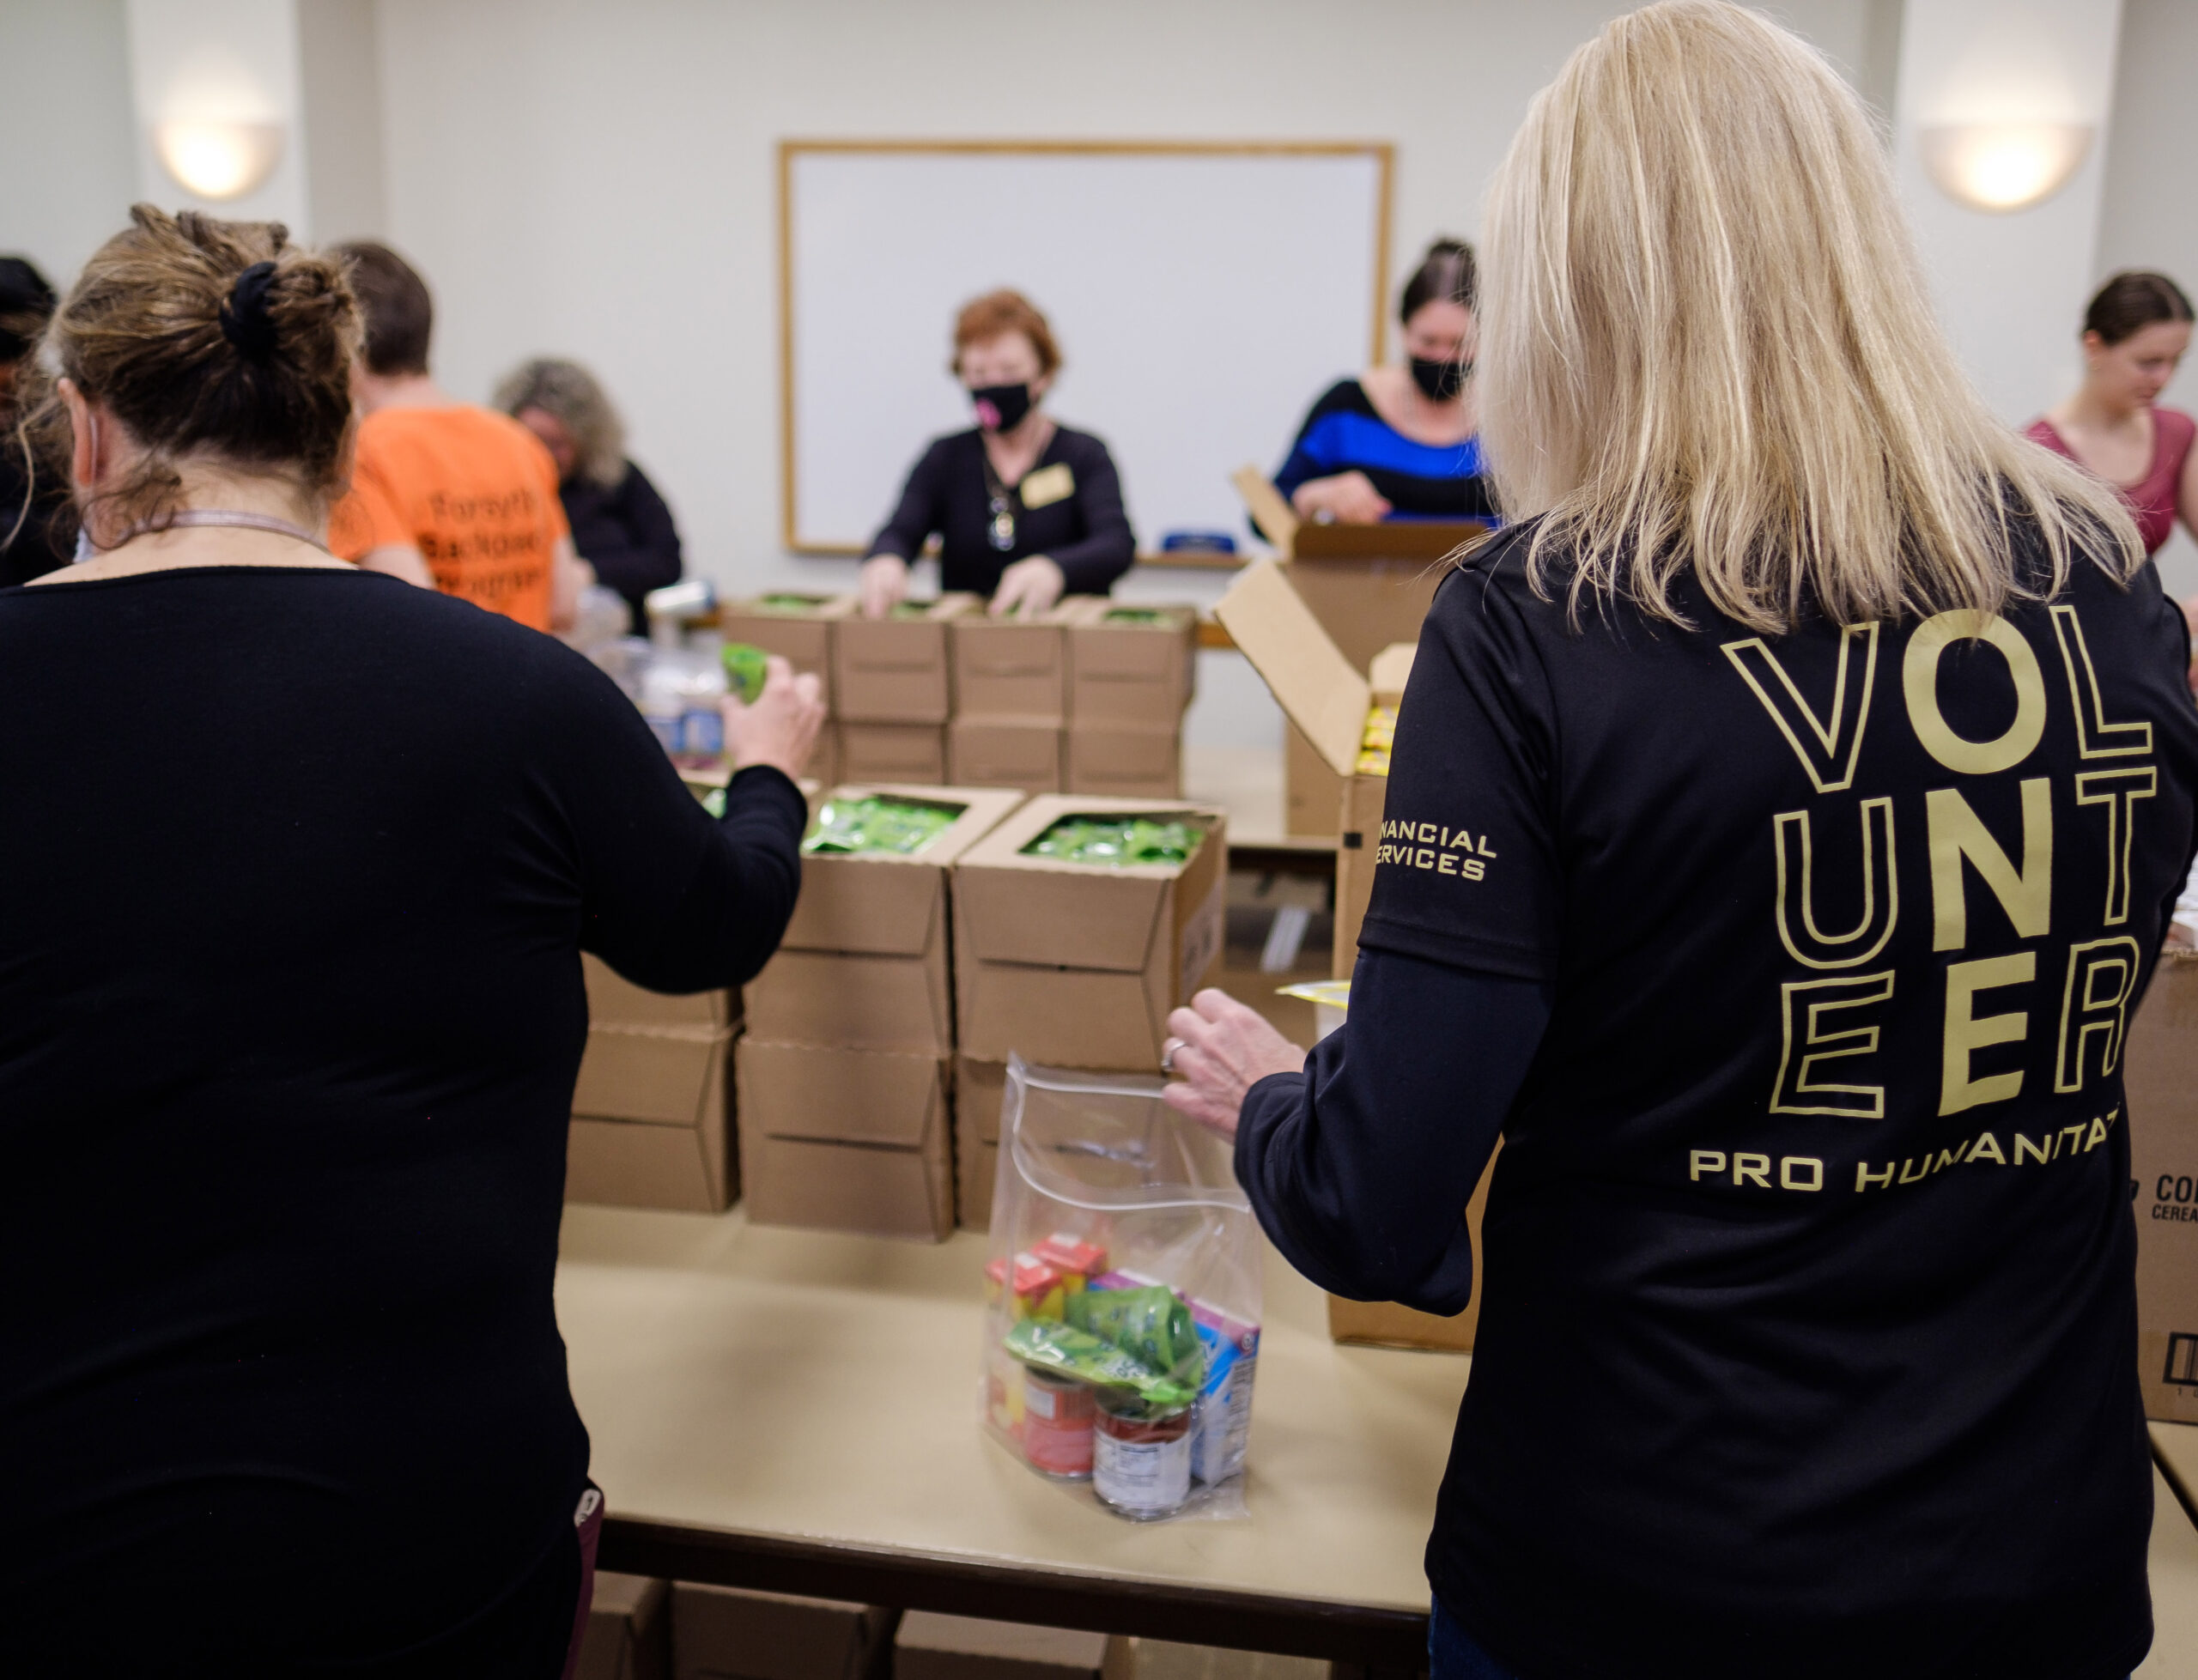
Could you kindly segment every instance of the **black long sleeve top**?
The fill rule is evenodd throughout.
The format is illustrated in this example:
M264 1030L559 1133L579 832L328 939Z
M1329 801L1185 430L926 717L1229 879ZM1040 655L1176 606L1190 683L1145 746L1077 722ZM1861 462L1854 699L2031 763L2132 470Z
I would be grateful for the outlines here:
M1135 540L1124 507L1118 471L1103 441L1094 436L1059 427L1040 459L1011 493L1016 542L1007 551L993 548L987 536L991 516L981 434L975 428L935 440L911 472L895 513L872 540L869 551L914 561L932 534L941 538L942 589L992 594L1007 565L1036 555L1048 556L1063 570L1067 592L1104 594L1135 561Z
M0 1545L0 1616L28 1637L67 1639L70 1657L26 1672L297 1672L307 1658L335 1665L434 1636L492 1604L568 1533L589 1459L551 1302L571 1096L587 1026L582 949L647 987L684 992L742 982L774 949L798 894L802 798L775 770L744 771L717 822L688 794L630 703L583 658L512 621L376 574L314 569L222 568L0 591L0 1477L10 1505Z
M683 567L681 540L670 507L640 467L629 460L623 477L612 488L575 475L560 484L560 496L577 554L592 567L600 583L627 599L636 634L647 631L641 601L647 591L679 581Z

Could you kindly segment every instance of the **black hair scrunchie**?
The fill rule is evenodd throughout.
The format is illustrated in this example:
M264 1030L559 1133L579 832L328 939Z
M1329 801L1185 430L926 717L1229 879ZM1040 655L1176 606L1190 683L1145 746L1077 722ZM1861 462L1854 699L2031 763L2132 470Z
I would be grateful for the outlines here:
M256 358L269 358L277 347L277 335L268 309L268 295L276 274L276 264L263 260L246 268L238 277L228 299L219 306L218 319L223 335L241 354Z

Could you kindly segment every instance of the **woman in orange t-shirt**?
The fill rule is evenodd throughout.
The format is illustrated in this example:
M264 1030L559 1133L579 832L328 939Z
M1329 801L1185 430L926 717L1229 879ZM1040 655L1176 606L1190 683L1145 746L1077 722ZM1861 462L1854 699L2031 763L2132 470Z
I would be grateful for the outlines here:
M409 264L385 246L361 242L340 248L365 319L365 343L353 380L361 420L351 488L331 514L330 547L339 556L464 599L545 632L568 628L589 573L575 555L561 503L556 464L537 438L509 416L452 399L436 385L427 369L433 306L424 283Z

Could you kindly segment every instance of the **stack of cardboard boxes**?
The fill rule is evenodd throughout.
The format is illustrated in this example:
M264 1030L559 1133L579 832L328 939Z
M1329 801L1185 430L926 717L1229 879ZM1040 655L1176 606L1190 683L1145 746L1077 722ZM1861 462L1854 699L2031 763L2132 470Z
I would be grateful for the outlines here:
M953 820L919 852L805 856L802 894L778 954L746 990L748 1032L738 1048L741 1160L750 1215L757 1222L865 1231L933 1240L944 1237L954 1222L949 1096L956 1043L950 912L952 865L1023 801L1018 792L904 785L848 785L835 790L831 800L853 802L872 794L932 806Z
M1226 816L1220 810L1173 802L1056 795L1031 799L962 854L955 870L955 989L960 1040L956 1125L963 1225L983 1229L989 1222L1005 1061L1011 1051L1031 1063L1102 1071L1157 1072L1168 1014L1197 991L1220 957L1227 865ZM1066 818L1182 818L1202 831L1199 842L1183 862L1122 866L1074 862L1031 854L1025 849Z
M841 780L1016 788L1028 793L1065 791L1115 797L1174 798L1181 795L1182 719L1194 689L1197 611L1189 606L1122 606L1103 597L1074 597L1035 616L993 619L979 597L958 593L904 606L881 621L860 617L853 597L782 594L726 603L719 621L726 640L757 646L823 679L831 721L812 773L828 786Z
M2137 1285L2139 1379L2146 1416L2161 1421L2198 1423L2198 952L2171 949L2163 953L2142 1004L2128 1026L2123 1069L2138 1250Z
M572 1200L706 1212L721 1212L738 1195L729 1093L732 1045L740 1028L740 996L726 990L678 998L647 992L624 980L593 956L583 956L591 1027L576 1084L568 1141L567 1198Z
M1280 567L1264 561L1242 573L1216 609L1216 616L1268 686L1336 791L1337 811L1330 831L1339 833L1333 973L1344 979L1351 975L1379 852L1387 785L1387 733L1393 732L1415 650L1405 643L1375 652L1363 674L1336 644ZM1331 1334L1339 1341L1469 1351L1478 1319L1480 1269L1476 1265L1473 1298L1461 1314L1445 1319L1393 1304L1328 1300ZM1476 1246L1490 1179L1485 1171L1466 1210L1467 1226Z

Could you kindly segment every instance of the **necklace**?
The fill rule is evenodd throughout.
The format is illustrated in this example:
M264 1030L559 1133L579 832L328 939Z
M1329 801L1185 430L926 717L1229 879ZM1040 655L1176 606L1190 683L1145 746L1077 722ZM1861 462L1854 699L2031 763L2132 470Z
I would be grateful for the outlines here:
M984 452L981 442L981 455L987 488L989 520L987 540L994 550L1003 553L1011 551L1016 544L1017 531L1012 494L1005 485L993 465L988 453Z
M184 510L169 517L163 525L149 523L131 527L113 547L117 549L140 536L176 527L212 527L254 529L292 537L326 554L326 545L311 531L291 522L269 515L240 510ZM91 555L79 555L79 559L89 559Z

